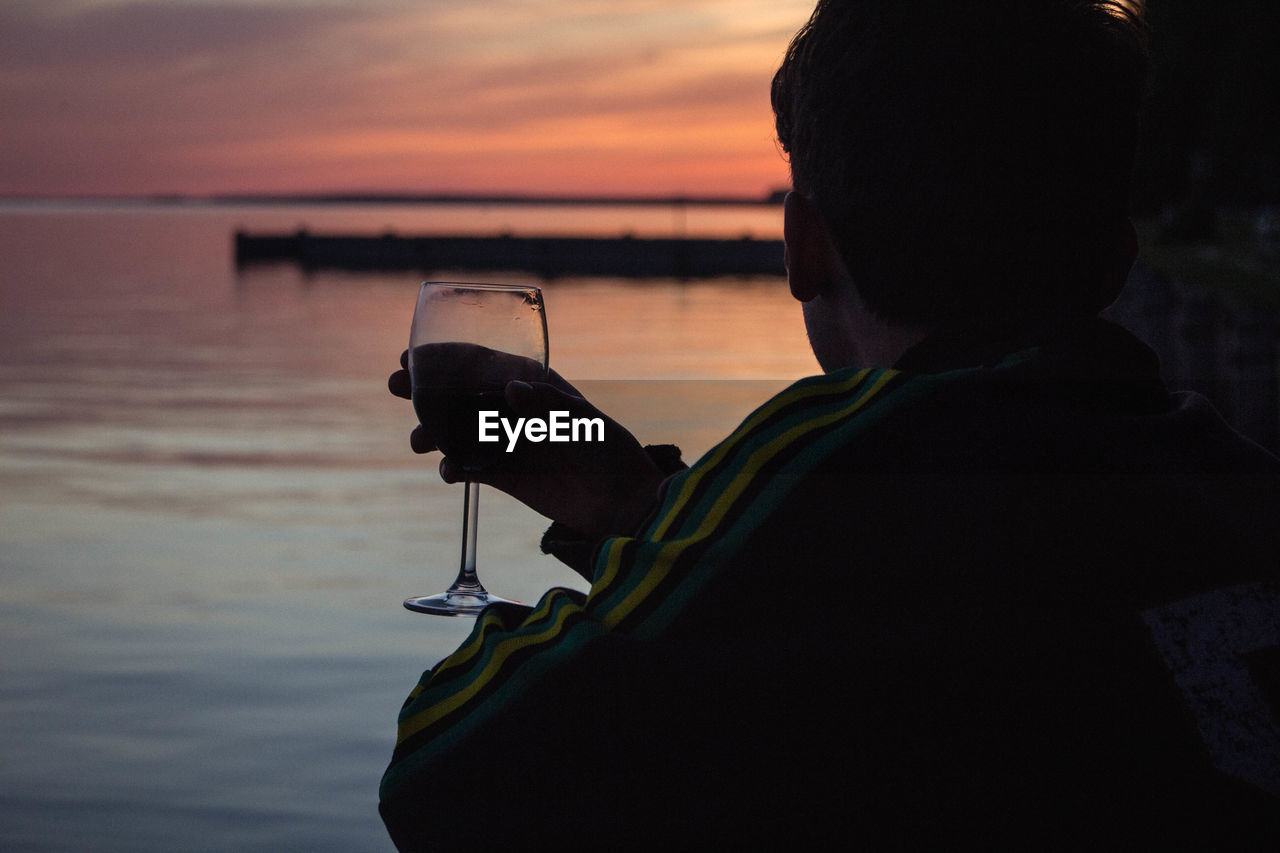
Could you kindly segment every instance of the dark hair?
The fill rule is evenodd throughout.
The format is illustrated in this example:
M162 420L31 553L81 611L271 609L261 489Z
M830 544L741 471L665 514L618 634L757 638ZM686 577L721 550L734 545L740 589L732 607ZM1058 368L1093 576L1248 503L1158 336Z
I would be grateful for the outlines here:
M820 0L809 21L795 37L773 81L772 96L779 140L789 157L794 188L816 203L864 301L889 321L933 323L951 319L1098 310L1096 280L1111 264L1125 224L1139 113L1147 76L1145 27L1133 0Z

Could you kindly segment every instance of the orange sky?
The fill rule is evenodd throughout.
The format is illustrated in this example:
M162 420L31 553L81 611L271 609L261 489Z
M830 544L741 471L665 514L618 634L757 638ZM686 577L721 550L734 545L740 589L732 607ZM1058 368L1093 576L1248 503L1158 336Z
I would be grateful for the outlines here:
M761 195L787 182L785 163L774 142L767 84L792 33L804 23L813 0L363 0L2 0L0 12L0 194L39 195L350 191L418 192L447 191Z

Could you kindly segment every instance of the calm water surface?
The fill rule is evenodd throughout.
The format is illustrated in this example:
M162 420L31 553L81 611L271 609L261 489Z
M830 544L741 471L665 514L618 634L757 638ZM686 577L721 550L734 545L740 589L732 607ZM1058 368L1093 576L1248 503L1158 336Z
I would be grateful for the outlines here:
M235 270L229 242L234 228L356 232L665 233L777 236L776 209L556 209L449 206L343 208L44 205L0 205L0 762L0 849L8 851L390 850L376 812L376 786L393 744L395 712L420 673L460 642L468 622L410 614L398 604L408 594L439 591L456 571L461 492L435 477L436 458L409 453L410 407L385 393L385 379L405 345L418 276L303 274L288 265ZM780 279L696 282L569 279L544 282L554 366L650 442L675 439L694 457L785 381L815 371L797 310ZM480 572L492 589L529 601L552 585L584 586L576 576L536 550L545 521L491 489L482 492L480 514ZM488 279L534 281L496 271Z

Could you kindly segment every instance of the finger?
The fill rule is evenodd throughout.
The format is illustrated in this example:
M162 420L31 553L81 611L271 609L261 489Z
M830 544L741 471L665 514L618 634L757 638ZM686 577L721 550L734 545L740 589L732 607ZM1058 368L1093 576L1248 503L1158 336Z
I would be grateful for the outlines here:
M519 481L520 477L519 469L513 469L503 464L502 460L492 461L477 467L465 468L447 456L441 459L439 467L440 476L445 483L452 484L466 481L471 483L489 485L509 493L513 485Z
M391 393L396 396L407 399L411 399L412 391L410 378L407 371L402 370L392 373L388 378L388 388Z
M408 360L409 350L405 349L400 356L400 362L401 368L408 370Z
M488 468L475 468L467 469L456 463L448 457L444 457L439 466L439 472L443 482L451 484L466 481L474 483L490 483Z
M583 397L580 391L556 372L553 368L547 371L546 382L556 388L573 397Z
M420 454L427 453L437 449L435 444L428 436L425 430L419 425L413 429L410 435L410 444L413 451Z
M518 414L524 414L535 410L539 405L539 396L533 386L526 382L518 380L514 380L507 383L504 393L506 403Z
M517 380L513 380L506 385L504 394L506 403L519 415L535 415L545 413L552 408L576 410L585 404L584 400L547 383L533 383Z

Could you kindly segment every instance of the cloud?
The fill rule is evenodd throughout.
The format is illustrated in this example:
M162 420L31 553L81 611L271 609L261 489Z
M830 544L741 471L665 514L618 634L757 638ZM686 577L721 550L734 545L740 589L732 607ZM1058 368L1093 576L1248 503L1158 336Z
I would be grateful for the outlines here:
M432 184L430 173L457 174L462 161L475 171L478 152L533 163L568 150L606 158L622 147L659 162L683 146L691 157L707 158L718 126L723 150L769 143L768 78L790 34L808 14L809 1L727 0L619 0L595 5L576 0L367 0L359 4L294 0L137 0L6 0L0 7L0 192L30 192L80 184L98 191L241 190L277 175L294 182ZM495 175L519 171L493 159ZM671 170L696 175L696 166Z
M348 7L231 3L139 2L94 4L19 0L6 3L0 15L0 27L6 34L0 69L100 68L116 69L146 67L155 69L188 62L193 57L234 56L296 41L303 34L357 20L362 14Z

